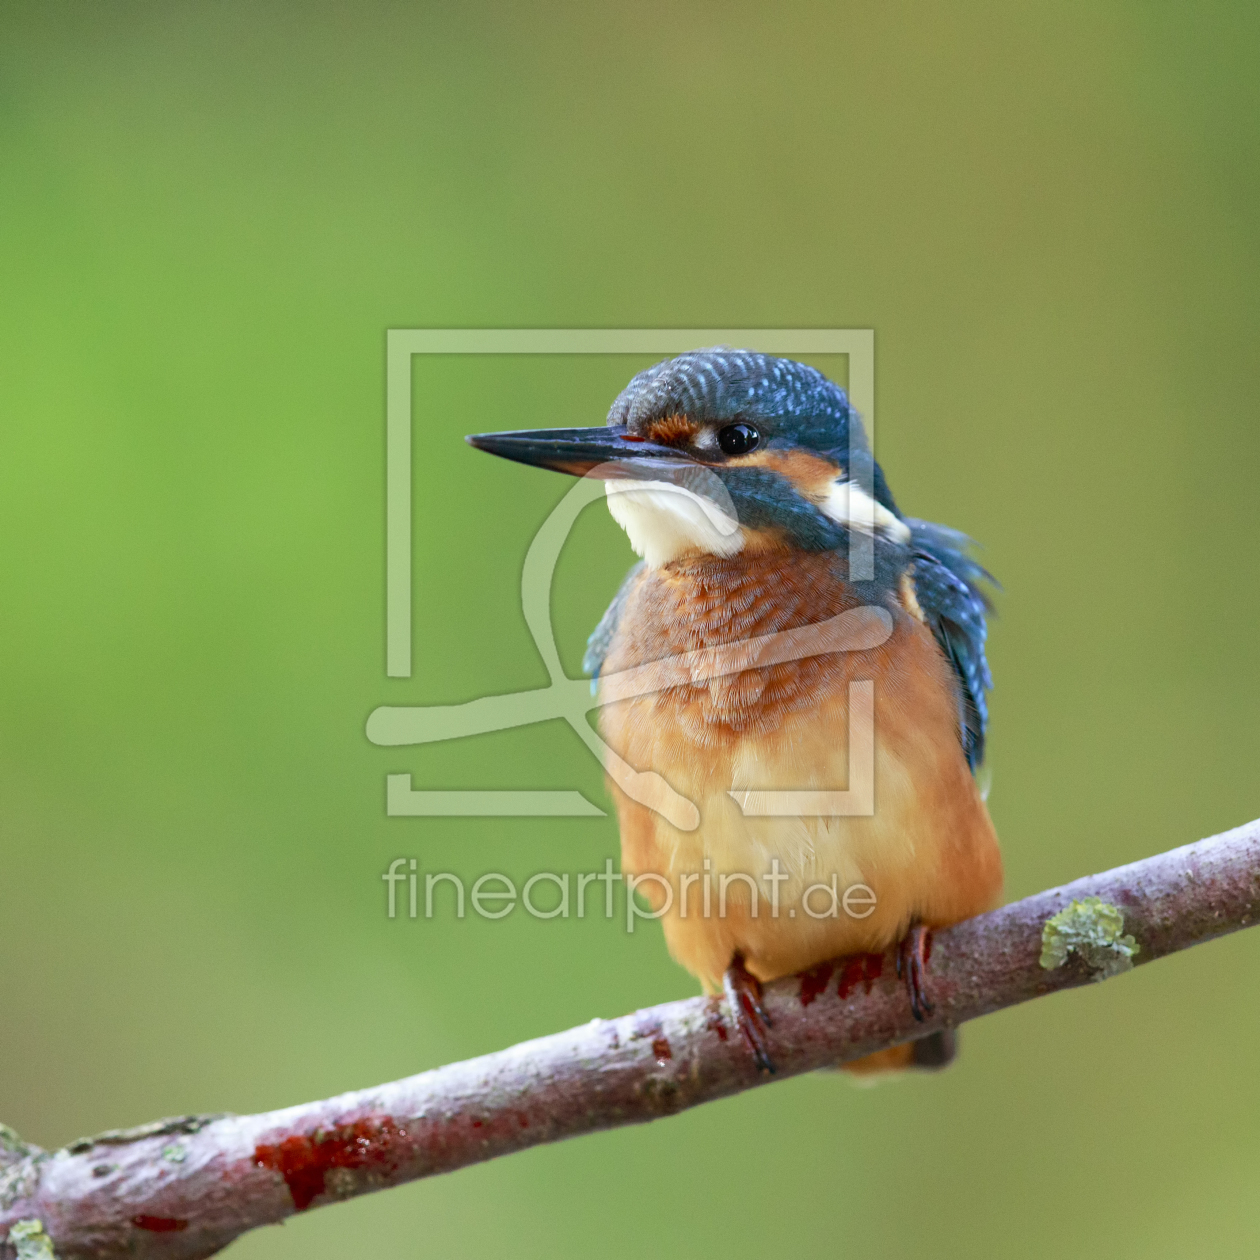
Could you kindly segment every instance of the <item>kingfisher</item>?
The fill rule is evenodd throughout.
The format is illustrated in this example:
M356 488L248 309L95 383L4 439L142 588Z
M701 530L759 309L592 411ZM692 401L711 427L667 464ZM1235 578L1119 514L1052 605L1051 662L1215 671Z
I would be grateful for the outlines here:
M647 694L616 693L600 706L600 734L618 758L638 772L653 772L696 808L684 819L609 777L619 819L623 873L637 875L672 954L711 993L723 992L758 1068L773 1072L772 1033L761 999L762 983L795 973L829 975L832 959L881 956L892 947L916 1019L932 1013L929 972L931 932L991 909L1002 894L999 844L977 778L984 759L991 675L984 655L992 578L978 563L964 534L902 514L845 391L809 365L753 351L714 347L670 358L636 375L614 401L603 426L480 434L467 439L474 447L522 463L606 481L608 507L639 557L589 641L584 664L596 685L657 662L690 661ZM943 1066L954 1057L954 1033L945 1029L842 1066L858 1074ZM783 642L847 616L877 617L883 630L849 650L781 651ZM863 694L870 723L867 758L873 789L866 807L837 810L825 806L856 772L861 733L852 710ZM762 811L747 808L751 796L790 792L805 808ZM737 654L708 674L693 664L716 651Z

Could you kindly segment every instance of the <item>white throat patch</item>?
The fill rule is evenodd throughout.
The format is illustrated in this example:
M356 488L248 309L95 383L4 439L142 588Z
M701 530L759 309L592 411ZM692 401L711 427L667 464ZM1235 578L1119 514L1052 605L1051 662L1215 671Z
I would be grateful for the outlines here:
M709 499L668 482L610 481L605 483L609 510L614 519L625 531L633 549L652 568L658 568L688 552L698 551L724 557L734 555L743 549L747 537L738 522Z

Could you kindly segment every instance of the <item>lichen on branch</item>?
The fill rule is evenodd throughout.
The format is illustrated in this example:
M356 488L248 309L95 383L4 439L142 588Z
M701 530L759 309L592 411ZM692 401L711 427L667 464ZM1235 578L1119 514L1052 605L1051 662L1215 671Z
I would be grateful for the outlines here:
M1073 901L1067 908L1052 916L1043 927L1040 965L1048 971L1061 967L1073 951L1084 960L1096 979L1103 979L1134 968L1133 958L1141 950L1134 937L1123 933L1124 915L1120 908L1095 896L1089 896Z

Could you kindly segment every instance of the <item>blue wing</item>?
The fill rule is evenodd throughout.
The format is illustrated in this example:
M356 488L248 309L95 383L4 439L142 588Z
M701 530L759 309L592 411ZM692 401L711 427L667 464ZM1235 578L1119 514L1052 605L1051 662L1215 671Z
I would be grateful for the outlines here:
M591 675L591 691L595 693L596 683L622 616L632 588L646 567L645 562L641 561L631 568L621 587L588 640L587 649L583 658L583 670Z
M956 673L960 687L960 732L967 761L973 772L983 763L988 716L986 694L993 686L985 654L987 631L986 617L994 608L981 584L996 584L992 576L968 555L970 541L965 535L941 525L908 519L911 530L911 566L917 597L928 625Z

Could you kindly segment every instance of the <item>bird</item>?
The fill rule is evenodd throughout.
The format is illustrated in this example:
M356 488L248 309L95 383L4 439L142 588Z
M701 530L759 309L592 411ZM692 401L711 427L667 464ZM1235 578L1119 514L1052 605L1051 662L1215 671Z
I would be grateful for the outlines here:
M636 374L613 402L603 426L472 434L471 446L523 464L605 480L609 510L639 557L592 635L583 664L598 689L662 660L691 663L646 694L611 693L600 707L600 731L608 747L636 772L654 772L696 809L685 819L609 777L619 822L623 872L637 874L673 957L712 994L723 993L758 1070L775 1071L771 1025L762 1001L762 984L843 958L894 954L916 1020L929 1017L931 933L998 905L1004 879L998 841L978 779L984 760L992 679L984 651L995 580L975 559L972 541L953 529L902 514L846 391L811 365L754 351L712 346L678 355ZM859 1076L943 1066L955 1057L955 1034L948 1027L841 1065ZM858 761L855 684L871 686L873 788L869 808L836 812L808 804L844 786ZM854 650L780 650L797 636L865 615L884 629ZM762 792L805 793L806 808L766 814L744 807ZM728 662L705 674L694 663L717 652ZM837 893L862 890L838 907Z

